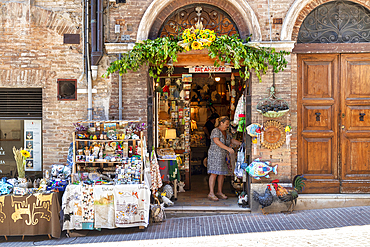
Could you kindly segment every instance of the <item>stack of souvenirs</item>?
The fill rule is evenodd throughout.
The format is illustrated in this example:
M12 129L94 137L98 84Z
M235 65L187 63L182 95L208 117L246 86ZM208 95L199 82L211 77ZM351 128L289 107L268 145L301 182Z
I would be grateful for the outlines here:
M40 178L32 180L30 179L18 179L14 178L8 179L4 177L0 182L0 195L6 195L11 194L20 196L21 195L31 194L36 193L48 193L53 192L64 191L66 187L69 183L71 172L71 168L67 165L63 165L53 164L50 174L48 170L45 171L44 178L40 179Z

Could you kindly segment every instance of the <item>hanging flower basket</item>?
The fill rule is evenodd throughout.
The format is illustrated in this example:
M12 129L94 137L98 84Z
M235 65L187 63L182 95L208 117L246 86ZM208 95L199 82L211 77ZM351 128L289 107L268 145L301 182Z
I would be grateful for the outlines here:
M273 85L270 89L270 95L269 97L262 100L257 104L257 112L261 113L263 116L271 118L277 118L282 116L289 112L289 107L287 102L279 98L276 98L275 93L276 93L275 88Z
M288 112L289 112L289 109L275 112L276 111L270 111L264 112L261 110L258 109L256 110L264 116L270 118L276 118L280 117L284 115Z

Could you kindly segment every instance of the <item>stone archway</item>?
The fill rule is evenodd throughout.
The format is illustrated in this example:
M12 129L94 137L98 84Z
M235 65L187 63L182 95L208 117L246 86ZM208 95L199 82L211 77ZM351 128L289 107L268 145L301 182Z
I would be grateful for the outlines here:
M302 23L309 13L318 6L328 2L333 1L334 0L295 0L291 6L284 20L280 36L280 40L285 41L290 41L288 40L296 41L300 27ZM349 1L354 2L364 6L370 9L370 5L368 1L351 0Z
M233 17L235 22L238 26L240 31L244 29L249 31L252 35L251 40L254 41L261 41L262 37L260 28L257 17L252 9L247 2L240 0L194 0L189 2L183 3L178 1L170 0L154 0L151 4L147 9L144 14L139 25L137 37L137 41L148 39L150 35L150 31L157 28L159 29L165 19L175 10L186 5L197 3L201 3L213 5L218 7L226 12Z

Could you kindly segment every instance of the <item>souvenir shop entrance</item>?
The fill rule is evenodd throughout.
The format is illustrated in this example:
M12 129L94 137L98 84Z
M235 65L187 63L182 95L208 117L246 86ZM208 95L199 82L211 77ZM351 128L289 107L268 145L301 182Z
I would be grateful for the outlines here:
M178 193L178 201L175 203L184 206L202 205L207 199L207 194L209 193L207 167L207 155L210 142L209 136L215 121L214 117L228 116L230 120L230 131L234 138L242 142L248 138L242 130L241 125L250 124L244 120L250 120L251 105L250 100L250 80L245 81L240 77L238 72L226 67L176 67L170 76L166 74L161 77L159 82L154 82L153 135L153 143L158 157L162 179L164 183L169 183L176 177L180 182L179 190L184 187L186 193ZM248 186L247 178L241 179L233 178L233 164L229 166L230 174L224 182L224 192L230 199L223 206L237 205L237 196L235 192L248 191ZM179 176L173 176L171 166L174 161L178 163ZM250 147L246 147L246 162L248 162ZM240 112L250 116L243 118L238 117Z

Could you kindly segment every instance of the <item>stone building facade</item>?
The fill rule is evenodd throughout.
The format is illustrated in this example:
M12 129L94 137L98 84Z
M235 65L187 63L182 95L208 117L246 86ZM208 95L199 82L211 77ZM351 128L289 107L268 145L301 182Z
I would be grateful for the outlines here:
M72 123L87 117L87 82L84 73L84 63L82 35L83 29L83 4L79 1L43 1L36 0L23 2L1 1L0 54L0 87L43 87L43 149L44 169L56 162L64 162L71 139ZM118 119L118 74L113 74L108 79L100 78L111 62L118 59L118 54L130 50L135 42L156 37L161 26L168 16L179 8L192 4L208 4L218 7L230 15L244 37L251 34L251 41L264 46L292 52L297 43L298 35L302 23L313 9L331 1L327 0L188 0L181 1L166 0L126 0L124 4L104 0L104 55L98 65L98 76L93 81L93 106L95 119ZM284 126L290 125L292 129L292 136L290 148L285 145L279 149L271 150L260 148L253 158L262 157L279 165L279 174L271 178L278 178L284 182L289 182L299 171L298 162L298 100L298 54L293 52L285 58L289 61L286 69L276 75L276 86L279 96L289 103L290 113L278 119ZM148 83L152 83L145 68L138 72L130 72L122 76L123 109L122 109L123 119L131 119L147 121L147 111ZM273 76L271 70L262 77L262 83L254 76L252 90L252 122L261 123L268 120L255 111L257 103L268 95L267 89L272 85ZM56 78L71 78L78 79L78 94L77 101L58 101L56 95ZM65 33L81 34L81 41L79 45L63 45L63 37ZM370 0L353 0L353 2L370 10ZM116 25L121 25L118 33L114 30ZM363 50L359 52L370 52L370 50Z

